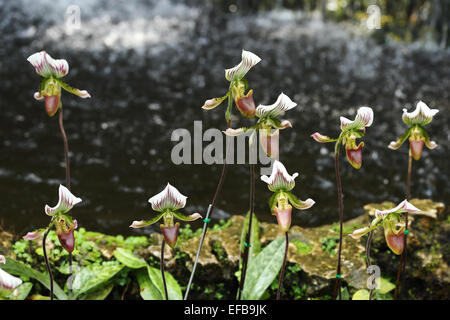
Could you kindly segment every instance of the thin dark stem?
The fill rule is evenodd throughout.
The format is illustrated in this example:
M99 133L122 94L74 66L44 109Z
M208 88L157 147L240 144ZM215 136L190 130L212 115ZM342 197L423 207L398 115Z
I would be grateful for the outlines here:
M68 286L70 294L72 291L72 254L73 253L69 252L69 277L70 281Z
M371 244L373 236L373 231L370 231L367 239L366 246L366 259L367 267L371 266L371 260L370 256ZM373 289L373 283L370 289L369 298L370 301L372 299L374 287Z
M394 295L394 300L396 300L400 290L400 282L402 271L404 271L406 267L407 243L407 233L405 233L404 238L404 248L401 256L399 265L397 273L396 284ZM407 176L406 199L408 202L410 199L411 178L412 166L412 154L410 150L409 152L408 167ZM405 230L408 230L408 211L405 214ZM404 281L402 281L402 287L404 287Z
M242 266L240 284L238 298L238 300L241 300L242 293L244 286L246 275L248 261L250 241L252 223L252 219L254 211L254 193L255 185L254 174L254 170L255 165L250 163L250 203L249 218L248 229L246 235L244 247L244 252Z
M287 261L288 250L289 242L288 232L285 233L286 243L284 257L283 263L280 275L277 293L276 300L280 300L281 291L284 277L286 263Z
M339 213L340 224L339 237L338 259L336 279L334 293L334 299L335 301L338 294L341 301L341 254L342 250L343 230L343 205L342 192L342 188L339 170L339 147L336 148L335 155L335 170L337 187L338 191Z
M167 300L169 300L168 295L167 286L165 277L164 264L164 255L165 243L165 239L163 238L161 246L160 268L161 270L163 285L164 286L165 298Z
M62 107L60 107L59 118L59 124L64 143L64 148L66 167L66 186L69 190L71 189L70 184L70 173L69 152L68 141L67 136L64 129L63 120L63 111Z
M53 276L52 272L48 259L46 251L46 240L48 235L50 231L50 226L47 231L44 234L42 243L43 249L44 260L45 260L47 270L49 274L50 282L50 299L52 300L54 299L53 290Z
M226 151L226 155L223 161L224 161L220 178L213 198L211 203L208 208L207 214L206 215L206 219L208 219L212 213L215 207L216 202L222 189L224 181L225 181L227 165L227 158L230 147L230 139L227 143ZM204 223L202 234L199 245L197 251L193 267L187 287L185 295L184 300L187 300L194 276L199 257L204 240L207 230L207 222Z

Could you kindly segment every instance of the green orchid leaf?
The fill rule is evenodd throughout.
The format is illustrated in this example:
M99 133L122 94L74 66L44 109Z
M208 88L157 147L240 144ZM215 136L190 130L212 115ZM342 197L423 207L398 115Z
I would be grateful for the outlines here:
M23 276L34 279L38 281L48 289L50 289L50 281L48 275L35 270L23 263L10 258L6 258L6 264L2 265L2 269L7 272L13 275L19 276ZM68 297L55 281L53 284L54 288L54 294L58 300L68 300Z
M170 273L165 272L165 277L167 286L168 296L169 300L182 300L182 294L180 286ZM152 267L148 266L147 271L148 269L148 275L153 284L154 284L161 294L161 295L165 300L165 295L161 272L160 270Z
M164 299L161 293L149 277L149 274L147 269L142 269L137 271L137 280L139 284L140 290L140 294L143 300L164 300Z
M113 253L115 258L121 263L127 267L133 269L138 269L142 268L147 267L147 262L143 259L138 257L132 253L132 251L122 248L117 248Z
M247 271L246 278L242 294L242 300L259 300L267 289L277 276L282 266L284 256L285 238L281 237L274 240L261 251L249 264Z
M392 283L388 280L384 278L380 278L380 288L376 291L381 294L386 294L395 289L395 284Z
M248 261L248 265L252 259L257 256L261 250L261 243L259 239L259 223L257 218L254 213L252 219L252 224L250 238L250 243ZM245 246L245 242L246 234L248 230L249 220L250 215L248 211L244 222L241 234L240 241L240 248L241 252L244 252Z
M28 296L33 286L34 285L30 282L26 282L24 283L23 283L17 287L16 287L14 291L17 290L17 296L16 294L15 296L13 291L8 297L9 300L25 300Z
M91 290L98 290L100 286L107 285L109 280L111 279L123 269L125 265L119 264L113 265L92 265L81 269L75 276L72 287L73 289L74 297L77 297L90 291Z
M102 286L100 286L96 289L91 290L88 292L79 296L78 300L97 300L97 301L101 300L105 300L114 288L114 283L107 283L106 285Z
M353 294L352 299L353 300L369 300L369 298L370 294L368 290L364 289L360 289Z

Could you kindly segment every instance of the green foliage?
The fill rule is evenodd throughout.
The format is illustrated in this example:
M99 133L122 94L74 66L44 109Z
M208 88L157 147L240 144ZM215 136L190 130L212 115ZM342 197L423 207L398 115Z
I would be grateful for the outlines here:
M13 260L15 259L6 258L6 264L2 266L3 270L13 275L20 276L24 276L30 279L34 279L38 281L42 284L47 288L50 289L50 283L49 276L38 271L33 269L25 264L19 261ZM67 300L68 298L64 291L57 285L59 284L54 283L54 293L56 297L60 300Z
M300 255L304 255L308 254L312 251L313 247L313 246L305 242L304 242L297 240L291 240L291 244L292 243L297 247L297 251Z
M380 287L379 288L374 290L372 300L392 300L393 298L391 294L388 292L391 292L394 288L395 290L395 284L391 283L388 279L384 278L379 278L380 282L379 283ZM352 300L369 300L370 292L366 289L360 289L355 292L352 297Z
M274 240L257 255L248 266L246 278L242 294L242 298L245 300L259 300L278 274L282 266L284 254L285 238L282 237Z
M335 250L339 242L339 236L327 236L329 237L320 238L319 241L320 241L322 250L323 250L328 254L332 255L336 255L336 251Z

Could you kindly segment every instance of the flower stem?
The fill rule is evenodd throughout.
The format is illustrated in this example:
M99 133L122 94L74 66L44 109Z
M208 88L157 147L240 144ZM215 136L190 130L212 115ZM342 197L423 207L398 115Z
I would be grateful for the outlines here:
M165 239L163 238L161 246L160 268L161 270L163 285L164 286L165 298L167 300L169 300L168 295L167 286L165 277L164 264L164 255L165 243Z
M396 285L394 293L394 300L396 300L400 290L400 285L399 287L401 277L401 273L405 270L406 266L407 243L407 233L405 233L404 238L404 248L401 256L399 265L397 273ZM410 199L411 175L412 169L412 154L410 150L409 152L408 168L407 175L406 201L407 200L408 202ZM405 230L408 230L408 212L406 212L405 215ZM404 285L404 281L402 281L402 288Z
M50 299L52 300L54 299L53 290L53 276L52 272L48 259L46 251L46 240L48 235L50 231L50 226L44 234L42 243L43 249L44 260L45 260L47 270L49 274L50 282Z
M245 280L248 261L250 241L251 232L252 224L252 219L254 211L254 196L255 190L254 192L255 187L254 170L255 165L250 163L250 208L248 228L246 235L244 247L244 252L242 266L240 284L238 298L238 300L241 300L242 293L244 286Z
M371 266L371 260L370 256L371 244L373 236L373 230L369 232L369 233L366 244L366 259L367 267ZM370 289L369 298L370 301L372 299L374 287L373 289L373 283Z
M62 107L60 107L59 118L59 124L64 143L64 148L66 167L66 186L69 190L71 189L70 184L70 168L69 157L68 153L69 153L68 141L67 136L64 129L63 120L63 111Z
M288 251L289 241L288 232L285 233L286 243L284 257L283 263L281 271L279 280L277 293L276 300L280 300L281 291L282 287L285 270L285 268L287 260Z
M335 151L335 170L337 187L338 191L339 213L340 224L339 235L338 261L337 266L336 279L334 291L334 300L336 300L338 293L339 297L339 300L341 300L341 254L342 250L343 230L343 205L342 192L342 188L339 169L339 158L340 146L338 142Z

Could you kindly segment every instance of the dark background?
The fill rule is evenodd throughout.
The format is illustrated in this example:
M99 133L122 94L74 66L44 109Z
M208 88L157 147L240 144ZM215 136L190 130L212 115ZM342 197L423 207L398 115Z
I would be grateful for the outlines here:
M450 50L448 46L448 2L416 1L349 1L346 6L333 8L330 1L115 1L97 0L62 1L3 0L0 9L0 79L0 218L4 227L20 234L46 225L49 220L43 210L45 204L54 205L57 201L57 187L65 179L63 146L56 117L49 118L44 111L44 104L32 99L41 79L25 59L34 52L45 50L54 58L65 58L71 70L64 80L75 87L88 90L93 98L84 100L63 92L64 118L70 149L73 193L84 200L71 211L82 227L107 233L134 234L151 232L152 228L133 230L128 228L132 220L146 219L154 214L146 201L169 182L190 198L183 213L204 212L212 198L222 165L173 165L170 160L172 130L187 127L192 133L194 120L203 120L203 129L214 128L225 129L224 106L209 112L201 109L204 100L224 94L228 86L223 70L239 63L242 49L251 50L263 59L246 77L253 89L256 104L272 104L282 91L299 105L284 116L295 126L281 132L280 159L291 173L300 172L294 192L300 199L313 198L317 205L306 211L295 211L293 223L303 226L314 226L337 221L338 217L332 144L318 144L308 136L316 131L332 136L339 135L339 115L353 119L359 106L371 106L375 113L374 125L367 129L362 169L356 171L346 161L342 152L341 169L346 219L361 215L363 204L388 200L398 202L404 199L408 148L407 143L398 151L388 150L387 145L407 129L401 120L402 108L413 109L419 99L440 110L426 130L440 146L432 151L425 149L421 160L413 163L412 196L447 202L450 193L448 177L449 167ZM248 211L248 165L231 165L213 221ZM274 221L268 210L267 201L270 195L266 185L256 177L256 214L263 221ZM362 24L368 3L378 3L383 13L383 29L371 32ZM72 34L66 33L64 17L68 5L79 5L81 12L81 29Z

